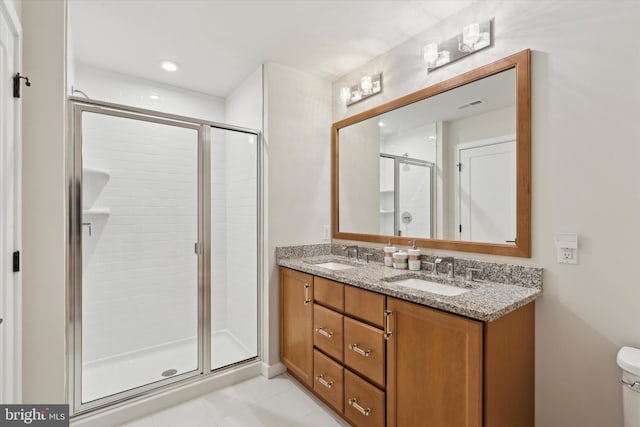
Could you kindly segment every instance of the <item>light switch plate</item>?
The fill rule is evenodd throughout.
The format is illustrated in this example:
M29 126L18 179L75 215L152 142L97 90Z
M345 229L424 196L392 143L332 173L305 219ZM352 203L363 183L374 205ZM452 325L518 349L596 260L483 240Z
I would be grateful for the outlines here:
M330 239L330 229L329 225L323 225L322 235L322 239L325 241L329 241Z

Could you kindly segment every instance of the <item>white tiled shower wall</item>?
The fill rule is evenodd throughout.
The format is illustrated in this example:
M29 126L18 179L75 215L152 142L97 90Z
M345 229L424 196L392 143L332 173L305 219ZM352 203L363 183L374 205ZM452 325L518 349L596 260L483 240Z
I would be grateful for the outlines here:
M95 206L111 208L111 216L104 222L106 230L92 229L97 243L87 273L85 324L84 361L89 361L196 336L197 307L196 290L197 269L193 246L196 230L195 204L196 187L195 136L187 158L177 147L175 136L156 125L144 125L127 140L119 122L110 119L93 128L94 136L109 144L119 140L121 152L108 149L101 153L88 154L84 164L111 170L112 175ZM256 141L249 142L249 135L214 130L212 146L212 317L213 329L225 329L237 336L250 351L257 352L256 307L256 223ZM262 77L260 68L225 99L179 89L81 65L76 66L75 86L97 99L259 129L261 125ZM151 149L154 158L165 158L173 176L160 173L157 161L149 161ZM164 229L152 223L173 222L180 217L184 223L177 230ZM156 209L156 196L180 202ZM135 245L126 254L122 250L122 242L129 238ZM109 242L99 240L105 231L118 231L109 236ZM160 104L147 98L150 93L160 94ZM157 175L146 183L139 178L151 174L156 170ZM127 204L132 202L142 207L136 212ZM156 191L145 190L145 184L156 186ZM123 191L121 198L113 193L117 188ZM249 269L243 261L248 259L253 263ZM179 256L176 242L182 242ZM122 161L128 164L127 170L123 170ZM151 227L151 233L139 232Z
M116 117L86 113L83 117L83 166L107 169L112 174L94 204L94 208L109 208L109 217L83 215L83 221L91 221L91 237L87 227L83 227L83 360L89 361L195 336L197 329L197 258L194 252L194 244L197 240L197 131Z

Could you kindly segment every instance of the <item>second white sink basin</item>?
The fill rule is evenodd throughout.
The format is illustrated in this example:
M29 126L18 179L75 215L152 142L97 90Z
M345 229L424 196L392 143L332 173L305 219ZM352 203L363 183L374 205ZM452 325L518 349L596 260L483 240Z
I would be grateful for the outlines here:
M436 294L447 296L454 296L463 294L469 291L471 289L460 288L460 287L443 284L420 279L414 278L410 278L394 281L392 282L403 286Z
M313 264L315 266L325 268L332 270L344 270L348 269L355 268L354 266L337 262L327 262L323 263Z

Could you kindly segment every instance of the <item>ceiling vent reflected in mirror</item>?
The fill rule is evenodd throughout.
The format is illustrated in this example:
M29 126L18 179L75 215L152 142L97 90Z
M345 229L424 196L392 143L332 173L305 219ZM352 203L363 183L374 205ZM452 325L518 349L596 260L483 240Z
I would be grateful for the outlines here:
M478 99L459 105L457 108L460 110L470 107L471 107L486 103L487 101L483 99Z

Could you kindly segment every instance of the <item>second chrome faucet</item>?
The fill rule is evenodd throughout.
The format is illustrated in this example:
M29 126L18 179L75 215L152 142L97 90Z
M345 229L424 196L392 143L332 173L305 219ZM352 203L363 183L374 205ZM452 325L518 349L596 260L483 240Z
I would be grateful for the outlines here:
M437 275L439 274L441 264L447 264L447 278L452 279L455 277L455 259L452 257L437 257L434 262L434 274Z

